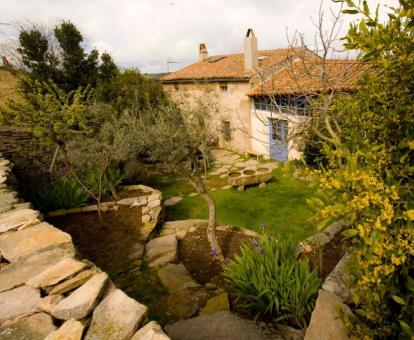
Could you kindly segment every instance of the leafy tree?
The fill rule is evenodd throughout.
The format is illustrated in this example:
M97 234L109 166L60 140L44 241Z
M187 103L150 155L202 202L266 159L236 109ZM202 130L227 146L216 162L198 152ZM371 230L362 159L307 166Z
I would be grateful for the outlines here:
M148 109L159 105L165 102L165 96L163 92L161 84L156 80L143 76L137 69L127 69L122 72L118 72L115 77L110 77L102 78L98 85L96 93L97 99L110 104L118 111L121 112L126 109L132 107L136 109ZM101 74L107 73L105 71L111 68L110 63L101 65Z
M101 57L102 63L99 67L99 52L95 49L87 53L82 45L83 41L83 37L81 33L74 24L69 21L64 21L54 27L53 34L47 34L38 26L34 25L29 28L22 28L19 35L19 46L17 50L21 58L23 64L28 69L29 80L35 80L48 82L52 81L61 88L68 92L83 87L90 86L95 87L98 79L108 80L116 74L117 69L112 59L108 53L103 53Z
M209 144L218 128L214 122L213 115L220 111L220 106L213 92L207 91L191 101L184 97L176 97L173 103L148 110L139 116L145 129L142 129L143 139L147 142L146 150L151 160L163 162L176 167L185 165L181 174L187 178L194 188L205 200L208 205L209 213L209 220L207 230L207 235L213 257L214 256L223 261L222 253L216 237L216 207L213 199L206 188L204 181L208 164L208 152Z
M343 120L339 136L333 143L325 143L324 150L329 162L328 170L322 172L321 184L327 193L335 191L337 199L334 204L322 196L318 202L322 228L333 219L347 217L352 224L344 234L353 240L353 286L355 307L355 316L348 320L351 333L357 338L393 339L408 338L414 335L414 246L414 204L413 195L414 139L414 57L412 52L414 47L414 3L400 0L398 7L389 9L388 20L384 23L380 22L378 8L373 14L365 0L358 3L346 0L348 7L343 13L358 14L361 18L360 22L352 24L346 39L346 47L361 50L363 59L372 66L353 99L339 100L331 106L331 113L342 113Z

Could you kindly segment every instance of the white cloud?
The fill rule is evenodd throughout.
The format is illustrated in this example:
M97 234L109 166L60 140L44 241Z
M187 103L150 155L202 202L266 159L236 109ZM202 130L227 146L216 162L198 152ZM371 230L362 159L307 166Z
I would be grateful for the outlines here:
M286 28L292 33L296 30L304 33L310 42L315 30L310 17L317 18L320 0L213 0L205 1L183 0L13 0L2 0L0 22L19 22L27 20L53 25L60 20L70 20L76 24L84 35L88 48L96 47L101 51L105 50L110 52L118 64L125 67L138 67L144 72L165 72L167 58L182 63L171 67L179 68L197 59L198 46L199 42L206 42L210 54L237 53L242 51L243 37L247 28L253 27L259 40L259 49L286 47ZM339 6L325 0L325 8ZM7 29L6 34L17 34ZM342 31L346 32L347 23Z

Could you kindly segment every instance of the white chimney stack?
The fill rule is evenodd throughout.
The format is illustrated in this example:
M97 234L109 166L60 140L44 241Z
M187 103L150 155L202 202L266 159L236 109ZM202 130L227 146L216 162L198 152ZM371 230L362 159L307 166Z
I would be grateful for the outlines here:
M257 52L257 40L253 31L250 27L247 31L246 36L244 40L244 66L246 70L254 70L258 67Z
M205 44L206 43L200 43L199 48L199 61L203 61L207 59L208 59L208 53L207 48Z

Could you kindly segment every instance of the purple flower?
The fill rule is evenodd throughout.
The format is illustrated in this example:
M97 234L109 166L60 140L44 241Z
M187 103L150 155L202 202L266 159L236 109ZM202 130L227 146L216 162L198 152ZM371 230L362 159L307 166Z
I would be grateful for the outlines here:
M212 249L211 248L210 255L214 256L213 257L218 255L218 253L216 249Z
M255 247L259 245L259 241L260 240L256 239L252 241L251 244L254 248Z
M265 222L261 222L260 226L260 230L261 229L263 230L267 228L267 223Z
M261 246L257 248L258 253L261 254L262 254L264 250L265 249Z

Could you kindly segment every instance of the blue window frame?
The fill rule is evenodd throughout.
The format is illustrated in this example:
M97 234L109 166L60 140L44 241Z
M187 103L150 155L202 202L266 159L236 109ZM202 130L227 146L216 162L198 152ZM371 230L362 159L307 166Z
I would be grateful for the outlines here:
M254 97L254 106L256 110L267 111L276 113L280 110L284 113L293 113L302 116L309 116L309 105L306 97L302 96L278 96L273 98L267 97Z

